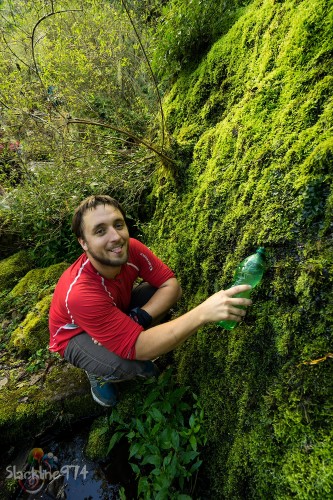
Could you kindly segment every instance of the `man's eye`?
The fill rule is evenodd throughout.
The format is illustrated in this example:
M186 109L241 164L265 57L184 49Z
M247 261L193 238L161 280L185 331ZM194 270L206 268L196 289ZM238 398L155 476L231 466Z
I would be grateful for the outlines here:
M115 227L117 228L115 229L121 229L125 226L124 225L123 223L117 223Z
M97 230L95 234L99 235L103 235L105 232L105 230L101 228Z

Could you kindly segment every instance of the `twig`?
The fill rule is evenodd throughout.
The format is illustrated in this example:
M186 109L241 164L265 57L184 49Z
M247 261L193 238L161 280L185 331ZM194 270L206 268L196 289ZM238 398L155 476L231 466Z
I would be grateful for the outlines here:
M35 45L36 47L35 38L35 34L38 27L42 22L48 18L57 14L73 12L80 12L83 10L81 9L75 9L56 11L53 10L54 8L53 1L52 3L52 12L46 14L39 19L36 23L32 31L31 38L31 45L32 55L35 71L42 85L44 86L37 63L35 52Z
M12 109L10 107L5 104L1 99L0 101L0 105L9 110Z
M81 124L97 126L108 128L115 131L125 135L131 138L135 141L143 145L147 148L155 153L160 157L164 159L167 163L175 164L175 161L167 156L162 152L158 150L150 144L143 140L139 138L130 132L105 123L97 122L84 119L74 118L69 117L66 124Z
M16 59L26 66L30 69L30 68L29 64L28 64L17 55L11 48L5 37L4 33L2 33L2 36L6 45L8 49Z
M147 55L137 30L131 17L130 13L126 4L125 0L122 0L122 3L129 19L137 38L146 61L151 74L153 79L154 84L158 98L160 109L161 116L162 136L162 141L161 150L163 151L165 139L164 116L163 108L160 93L158 88L158 84Z
M303 364L311 365L315 365L322 362L326 361L329 358L333 358L333 353L327 353L327 354L320 358L313 360L308 361L304 361Z

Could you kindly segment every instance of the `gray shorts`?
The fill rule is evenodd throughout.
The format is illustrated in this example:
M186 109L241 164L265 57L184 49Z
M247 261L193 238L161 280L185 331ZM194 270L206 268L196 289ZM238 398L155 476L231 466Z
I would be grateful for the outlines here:
M120 381L129 380L140 376L145 377L153 370L153 363L150 361L127 360L118 356L104 347L94 343L91 336L84 332L82 332L71 339L68 344L64 354L64 358L73 365L83 369L89 373L113 381ZM157 289L146 283L142 283L133 289L130 310L134 307L142 307L152 296Z

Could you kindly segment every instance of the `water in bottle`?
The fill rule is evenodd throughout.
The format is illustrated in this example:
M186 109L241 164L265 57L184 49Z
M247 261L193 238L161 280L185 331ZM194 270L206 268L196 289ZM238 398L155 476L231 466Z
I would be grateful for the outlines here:
M236 294L234 297L250 298L251 290L260 283L265 269L265 250L263 247L259 247L255 254L251 255L245 259L237 266L234 277L233 283L228 288L233 286L246 284L251 285L252 289ZM237 321L229 320L225 320L217 323L220 326L229 330L233 329L238 323ZM240 308L245 308L242 306L236 306Z

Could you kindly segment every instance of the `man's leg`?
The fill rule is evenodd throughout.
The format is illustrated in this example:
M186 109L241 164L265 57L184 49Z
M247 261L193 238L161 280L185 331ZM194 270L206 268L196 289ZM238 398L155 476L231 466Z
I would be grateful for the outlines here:
M129 380L138 377L148 377L154 374L149 368L152 362L131 360L127 360L118 356L101 345L95 344L91 336L84 332L70 339L64 355L65 359L75 366L83 369L87 372L106 379L110 381L119 382Z
M133 361L124 359L109 351L103 346L94 343L93 339L86 333L84 332L70 339L63 357L73 365L85 370L91 385L91 391L94 400L103 406L114 406L117 401L117 391L114 383L133 379L137 377L142 378L150 378L158 375L158 371L154 364L150 361Z
M143 307L150 299L153 296L157 289L146 282L141 282L141 283L133 287L132 293L131 296L131 300L129 310L130 310L136 307Z
M73 365L85 370L89 379L91 386L92 395L95 401L104 406L112 406L116 404L117 398L116 390L114 383L133 379L138 377L145 378L150 378L158 375L158 370L152 361L145 361L127 360L122 358L111 352L101 345L95 344L91 337L87 333L83 332L70 340L65 351L64 358ZM129 310L135 307L142 307L153 295L157 289L144 282L133 288L131 302ZM102 381L98 379L102 377Z

